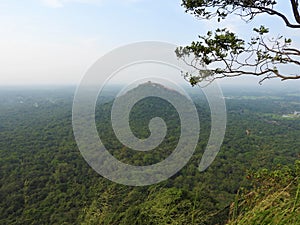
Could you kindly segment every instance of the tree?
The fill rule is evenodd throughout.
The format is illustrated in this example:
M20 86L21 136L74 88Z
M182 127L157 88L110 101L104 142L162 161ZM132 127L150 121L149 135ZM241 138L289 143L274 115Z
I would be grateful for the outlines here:
M269 29L263 25L258 28L252 29L255 35L248 40L241 39L233 32L225 28L207 32L206 36L199 36L200 40L192 42L189 46L176 48L177 57L181 59L186 63L199 72L195 75L189 72L184 72L184 76L193 85L203 81L212 81L216 79L227 77L235 77L243 75L251 75L260 77L260 83L266 79L277 78L283 80L300 79L300 49L292 46L292 39L281 36L270 38L268 37ZM288 28L300 30L299 0L293 0L287 1L291 6L291 13L294 19L291 19L282 12L276 9L277 3L275 0L183 0L182 5L186 10L186 12L193 14L196 18L211 20L209 19L216 18L218 22L225 19L231 14L237 15L247 22L252 20L259 15L264 14L280 18ZM293 66L293 69L286 73L284 66ZM189 59L192 55L192 60Z

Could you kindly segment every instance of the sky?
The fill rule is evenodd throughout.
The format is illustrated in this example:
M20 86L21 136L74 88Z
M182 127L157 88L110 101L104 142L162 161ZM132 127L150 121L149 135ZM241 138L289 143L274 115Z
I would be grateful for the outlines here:
M196 20L193 16L185 13L180 0L22 0L0 0L0 85L25 85L78 84L91 65L102 56L114 49L134 42L145 41L162 41L184 46L197 39L198 35L204 35L209 30L219 27L226 27L238 33L243 37L250 37L252 28L263 23L274 29L275 35L284 33L295 40L294 44L300 48L300 33L286 28L281 20L268 17L260 17L251 24L247 24L234 16L219 24L215 21ZM280 6L283 10L290 11L286 4L281 0ZM238 83L245 81L237 79Z

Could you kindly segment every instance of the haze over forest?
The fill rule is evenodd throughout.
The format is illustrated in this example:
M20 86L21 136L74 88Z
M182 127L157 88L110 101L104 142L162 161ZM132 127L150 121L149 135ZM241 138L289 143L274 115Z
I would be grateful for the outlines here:
M293 40L293 47L300 49L300 31L288 29L281 19L263 14L247 24L236 15L232 15L224 20L199 20L185 11L183 2L192 4L197 1L162 0L1 0L0 8L0 225L41 225L45 224L84 225L195 225L256 225L300 225L300 80L265 79L260 85L262 77L245 75L238 77L219 79L207 86L204 81L192 86L194 80L181 76L186 72L171 64L169 58L178 58L175 52L176 47L189 45L201 35L209 35L208 30L224 27L239 34L245 40L253 35L253 28L266 24L273 36L285 35ZM171 52L164 52L164 48L145 48L138 52L133 48L127 49L129 44L153 40L161 46L175 46ZM298 70L278 56L270 59L267 54L266 60L282 60L284 73L299 74ZM299 2L282 0L276 5L284 14L292 11L287 2ZM111 52L124 48L128 50L126 54L110 56ZM239 46L229 34L229 48ZM207 52L219 51L218 45L223 41L212 42L216 47ZM116 66L120 66L111 74L105 73ZM146 61L147 56L152 54L157 58ZM125 65L119 65L129 59L136 60ZM119 101L122 106L121 110L114 104ZM93 79L84 82L90 73ZM235 4L246 1L226 1ZM202 161L208 167L201 170ZM190 73L200 72L192 67ZM255 1L270 4L274 1ZM103 90L94 90L103 84ZM212 71L202 70L204 75ZM157 96L169 96L170 100ZM266 32L264 27L257 32ZM204 68L203 60L199 65ZM281 39L288 43L290 39Z

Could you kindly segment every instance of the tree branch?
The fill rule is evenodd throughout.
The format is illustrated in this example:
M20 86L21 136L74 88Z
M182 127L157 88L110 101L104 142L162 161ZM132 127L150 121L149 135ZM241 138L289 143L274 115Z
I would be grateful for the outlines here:
M259 7L257 9L261 10L261 11L269 14L270 15L275 15L281 18L285 23L287 27L294 28L300 28L300 24L293 24L288 20L286 16L279 12L275 10L269 8ZM294 0L290 0L292 1Z
M287 64L295 66L297 71L299 71L300 65L300 52L298 49L290 48L291 40L284 38L281 36L270 40L265 37L265 35L269 30L262 26L259 29L255 28L254 31L260 34L256 37L251 38L251 41L246 46L244 41L240 39L232 33L225 29L217 29L215 33L209 32L208 31L207 36L200 36L201 41L193 42L191 46L182 47L177 49L176 53L179 59L180 58L194 69L199 71L199 75L193 75L185 72L185 78L189 78L190 82L195 85L200 82L209 80L211 81L226 77L234 77L244 75L250 75L262 77L260 83L267 79L275 78L276 77L282 80L295 79L300 79L300 73L295 75L291 74L283 74L277 66L285 65ZM190 56L194 54L195 58L189 63L184 56ZM204 69L208 66L216 69Z
M291 0L291 3L293 11L294 17L297 23L300 24L300 17L299 13L298 8L299 7L298 0Z

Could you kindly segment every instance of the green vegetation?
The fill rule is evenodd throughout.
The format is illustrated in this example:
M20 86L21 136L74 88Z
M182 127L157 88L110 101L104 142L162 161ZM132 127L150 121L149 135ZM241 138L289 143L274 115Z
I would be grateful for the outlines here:
M276 220L297 222L299 213L299 192L298 186L299 162L293 170L292 166L299 156L300 136L300 120L275 120L279 123L269 123L266 114L282 114L299 109L288 102L297 101L296 96L285 95L283 99L243 99L235 98L226 100L228 109L228 124L225 139L221 151L211 166L202 174L196 169L206 146L210 128L210 114L207 102L203 97L195 98L200 117L201 129L200 140L194 155L188 164L179 172L169 179L158 184L144 187L132 187L116 184L100 176L87 165L77 148L72 132L71 113L73 90L50 90L2 90L0 96L0 224L133 224L225 224L230 218L230 222L244 224L243 217L252 219L251 214L262 216L263 212L270 218L273 212L277 215ZM148 122L153 116L161 115L170 127L163 143L150 153L132 151L121 144L115 137L109 124L109 114L112 103L107 99L99 104L96 110L96 118L99 134L113 155L120 160L137 165L152 164L165 158L177 143L179 132L178 116L173 107L166 102L157 98L148 98L138 103L133 109L131 120L132 131L140 138L149 135ZM249 201L245 201L247 193L256 193ZM234 201L238 203L233 212L230 206ZM238 96L233 92L225 92L226 96ZM247 136L246 130L251 131ZM268 204L273 205L268 209ZM252 179L246 176L250 174Z
M239 224L274 224L278 225L293 224L300 224L300 206L299 202L300 194L300 161L297 161L294 168L285 167L270 171L263 169L258 172L248 175L252 182L254 187L250 192L245 190L237 195L237 199L232 206L231 218L228 224L238 225Z
M261 78L260 82L267 79L278 78L282 80L300 79L299 68L300 63L299 59L300 53L299 48L295 45L293 46L291 39L275 32L271 38L269 34L270 30L264 24L254 28L248 23L249 29L254 31L250 38L243 37L243 34L239 35L229 28L218 28L214 31L208 31L206 35L200 34L198 40L185 47L179 47L176 51L177 56L190 65L199 70L198 74L190 74L185 70L186 77L190 82L193 85L203 81L225 78L250 75ZM182 6L190 13L197 18L209 20L215 19L219 22L230 18L236 20L236 18L230 16L240 16L241 22L245 22L249 22L262 15L272 17L280 20L288 28L293 29L297 32L300 27L300 9L298 0L292 0L285 3L291 7L288 9L278 4L278 1L272 0L249 1L247 0L236 1L230 0L182 0ZM194 60L189 60L189 56L195 56ZM286 65L290 66L288 71L284 69ZM203 65L208 67L204 69Z

